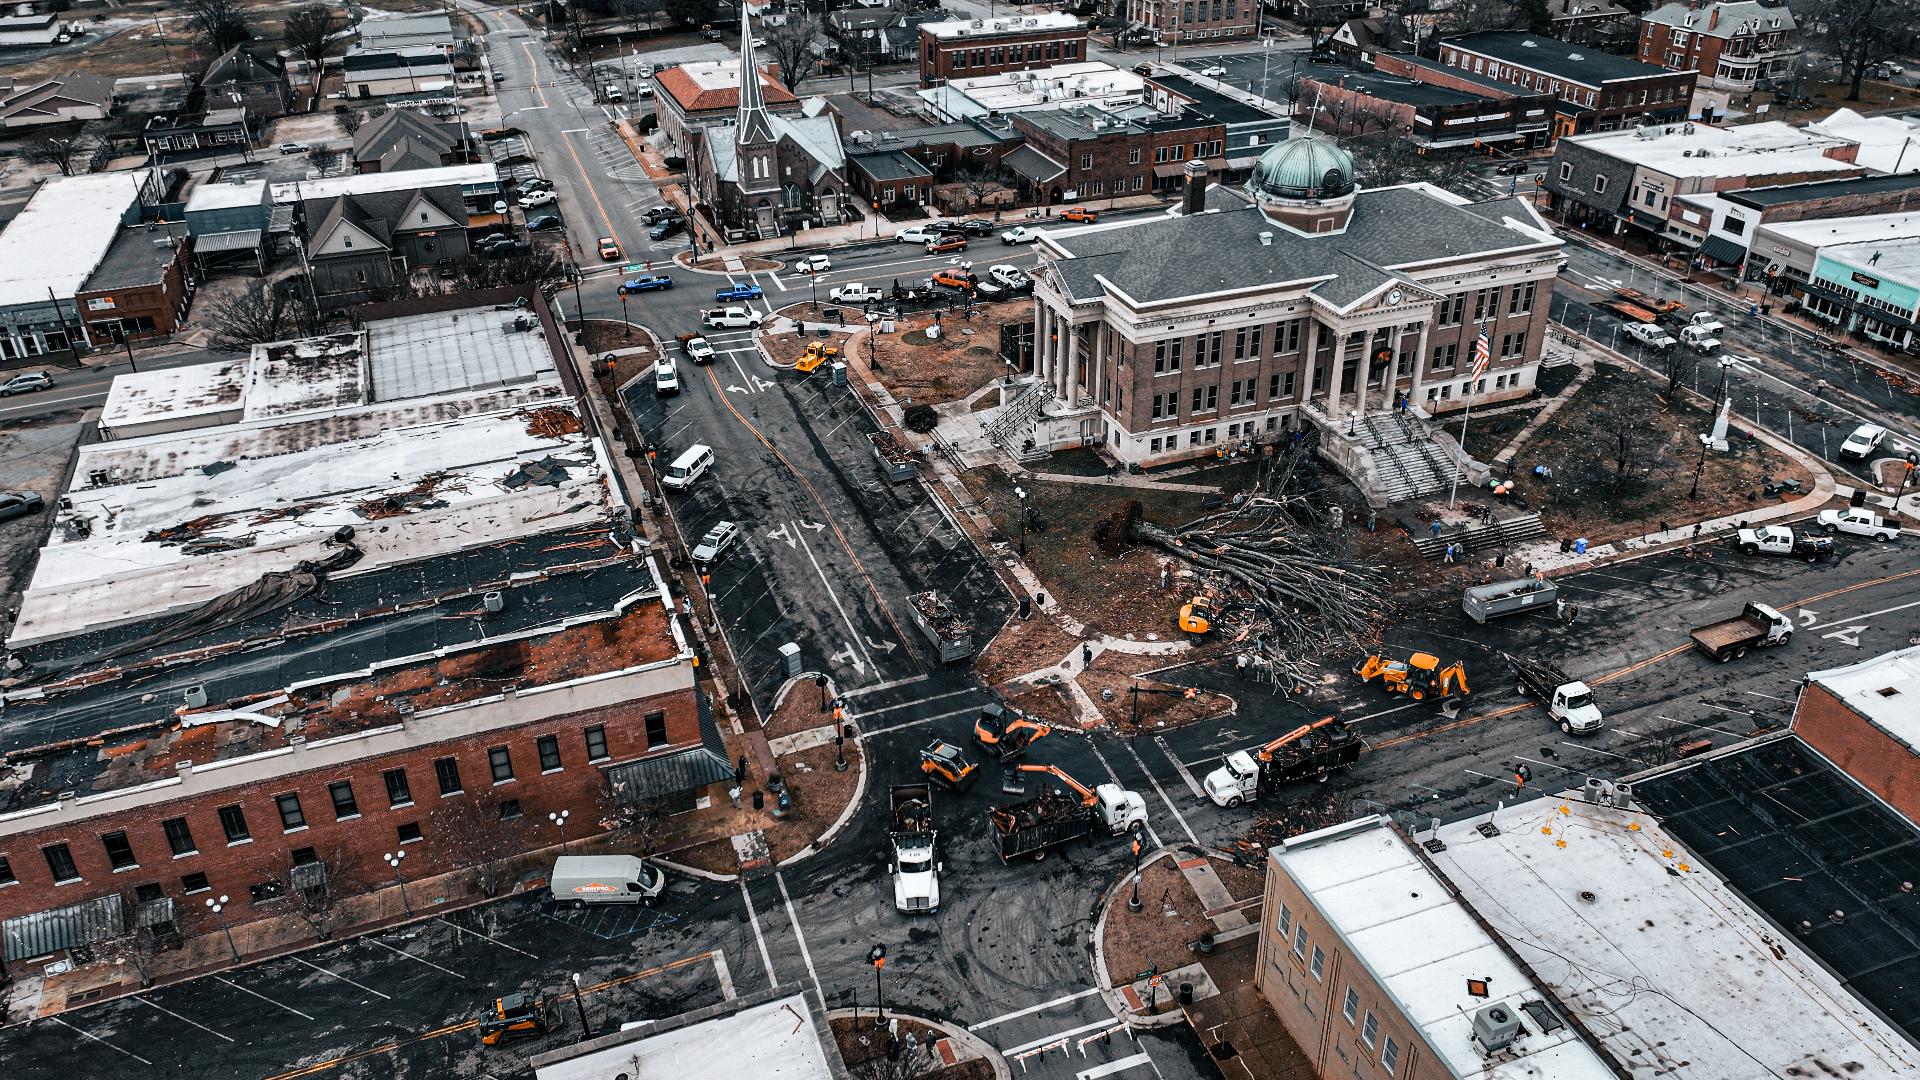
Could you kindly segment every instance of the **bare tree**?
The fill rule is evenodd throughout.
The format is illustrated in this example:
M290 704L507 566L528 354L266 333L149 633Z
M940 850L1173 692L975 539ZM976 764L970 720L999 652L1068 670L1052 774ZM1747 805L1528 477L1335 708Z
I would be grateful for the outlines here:
M321 323L305 289L297 281L253 281L240 291L213 299L205 308L205 322L211 328L210 343L213 348L225 351L246 351L256 345L310 335L318 330Z
M338 915L339 883L344 882L345 865L338 858L319 860L320 872L309 871L322 879L320 883L296 891L297 906L296 912L313 930L317 938L324 941L331 938Z
M631 26L636 34L651 32L663 15L663 5L661 0L614 0L613 13L624 22Z
M1913 27L1920 19L1920 0L1820 0L1808 13L1807 23L1821 29L1849 84L1848 100L1859 101L1868 70L1876 64L1897 54L1904 36L1889 31L1897 27Z
M150 929L130 925L123 934L97 944L96 950L100 958L112 964L132 966L142 989L152 986L156 960L164 950L158 938Z
M468 291L529 284L543 285L566 280L568 273L567 263L551 248L532 248L504 256L492 258L470 257L454 263L455 277L446 283L451 291Z
M816 71L815 58L811 48L821 28L820 18L811 14L802 15L795 12L783 24L766 32L765 36L767 53L778 63L780 80L790 90L795 90Z
M1665 398L1670 409L1677 403L1679 391L1692 377L1698 366L1699 355L1690 348L1674 347L1667 350L1661 358L1662 372L1665 378Z
M633 798L617 786L603 797L599 825L609 831L624 830L626 845L642 856L654 853L658 844L670 830L669 804L661 798Z
M55 136L32 141L24 150L24 156L32 163L53 165L60 169L63 176L74 176L76 166L82 166L93 158L100 146L99 141L83 133L69 136Z
M210 51L219 55L235 45L251 40L254 36L249 12L240 0L184 0L181 7L187 15L189 27Z
M285 42L291 51L309 63L314 83L319 83L321 65L325 58L339 46L340 42L336 35L346 27L345 18L325 3L312 3L296 9L287 16L284 26Z

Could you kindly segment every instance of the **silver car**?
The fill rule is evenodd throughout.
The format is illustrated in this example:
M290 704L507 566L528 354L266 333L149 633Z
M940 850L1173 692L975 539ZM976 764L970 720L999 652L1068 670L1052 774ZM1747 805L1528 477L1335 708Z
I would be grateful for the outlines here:
M51 389L55 384L49 373L45 371L19 373L0 384L0 396L11 396L18 393L36 392Z
M739 534L739 526L735 523L723 520L708 530L699 543L691 550L691 558L695 563L705 565L715 562L735 543Z

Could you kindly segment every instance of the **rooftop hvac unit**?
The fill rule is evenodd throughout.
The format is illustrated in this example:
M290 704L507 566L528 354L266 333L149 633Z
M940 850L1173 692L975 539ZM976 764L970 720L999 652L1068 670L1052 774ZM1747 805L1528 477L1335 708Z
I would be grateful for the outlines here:
M1488 1054L1508 1049L1519 1036L1521 1027L1517 1013L1504 1002L1497 1002L1478 1009L1472 1015L1473 1040Z
M184 699L186 707L196 709L205 707L208 702L208 696L204 686L194 685L186 688L184 692Z

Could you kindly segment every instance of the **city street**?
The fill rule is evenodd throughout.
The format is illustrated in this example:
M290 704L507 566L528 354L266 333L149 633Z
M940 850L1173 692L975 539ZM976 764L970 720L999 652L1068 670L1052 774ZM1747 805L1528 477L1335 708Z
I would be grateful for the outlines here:
M124 352L101 358L107 362L75 369L47 368L57 384L52 389L0 399L0 423L67 412L77 412L100 405L105 401L113 378L131 370ZM141 371L168 369L231 359L235 354L203 349L184 349L160 355L146 354L136 351L133 367Z

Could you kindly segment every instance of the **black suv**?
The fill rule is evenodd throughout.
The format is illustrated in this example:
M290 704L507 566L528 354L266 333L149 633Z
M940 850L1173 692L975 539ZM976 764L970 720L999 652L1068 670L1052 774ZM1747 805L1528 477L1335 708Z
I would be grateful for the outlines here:
M671 206L663 205L651 208L644 215L645 222L651 226L667 220L677 219L682 216L680 210Z

